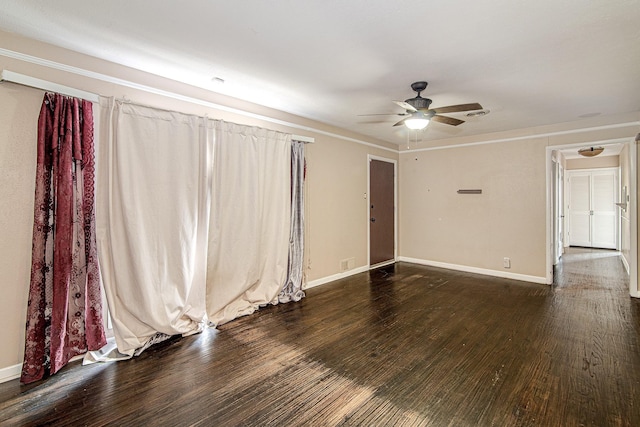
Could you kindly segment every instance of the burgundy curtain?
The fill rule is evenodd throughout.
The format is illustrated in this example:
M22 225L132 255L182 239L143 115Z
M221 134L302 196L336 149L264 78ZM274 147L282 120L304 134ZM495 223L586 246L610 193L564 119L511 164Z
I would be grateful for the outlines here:
M102 308L95 234L94 187L95 165L93 139L93 112L91 102L47 92L44 97L38 123L37 160L31 277L27 317L25 353L20 382L27 383L39 380L47 373L54 374L76 355L101 348L106 342L102 319Z

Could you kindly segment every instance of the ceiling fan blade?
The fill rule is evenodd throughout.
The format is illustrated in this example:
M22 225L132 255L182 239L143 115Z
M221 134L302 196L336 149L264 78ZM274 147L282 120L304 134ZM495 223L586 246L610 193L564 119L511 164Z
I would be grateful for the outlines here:
M405 121L408 118L404 118L393 125L395 128L395 126L399 126L403 125Z
M435 115L430 120L450 125L457 126L463 123L464 123L464 121L459 119L446 116Z
M379 119L369 119L367 120L362 120L357 122L357 124L372 125L377 124L381 124L388 125L389 123L388 121Z
M404 101L393 101L393 102L406 110L414 112L418 110L410 104Z
M444 113L462 112L465 111L480 110L484 108L478 103L471 103L469 104L464 104L448 106L431 109L433 111L437 114Z
M409 114L407 113L376 113L372 114L361 114L357 115L360 117L371 116L389 116L393 115L404 116Z

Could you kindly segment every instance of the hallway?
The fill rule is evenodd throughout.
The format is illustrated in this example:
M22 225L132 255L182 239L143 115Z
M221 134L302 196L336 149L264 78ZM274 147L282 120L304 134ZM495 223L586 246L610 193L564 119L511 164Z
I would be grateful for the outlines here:
M575 247L567 247L554 273L554 282L553 287L557 290L612 290L616 291L623 290L628 293L629 279L621 260L620 252L612 250Z

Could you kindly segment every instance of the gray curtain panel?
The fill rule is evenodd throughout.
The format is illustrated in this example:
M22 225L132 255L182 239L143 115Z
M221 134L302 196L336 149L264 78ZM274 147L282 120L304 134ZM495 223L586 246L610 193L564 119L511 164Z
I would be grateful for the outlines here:
M291 195L292 199L290 240L288 270L287 279L283 288L278 297L278 302L283 303L300 300L306 295L302 289L303 271L304 237L304 188L305 170L304 143L299 141L292 141L291 151Z

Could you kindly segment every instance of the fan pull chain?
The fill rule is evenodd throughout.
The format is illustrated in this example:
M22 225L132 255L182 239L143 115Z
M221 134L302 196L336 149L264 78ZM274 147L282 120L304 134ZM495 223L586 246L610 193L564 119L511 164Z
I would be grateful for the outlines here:
M424 129L418 130L414 130L408 129L407 138L407 150L411 149L411 138L412 132L415 136L413 143L414 141L414 148L417 149L418 147L418 142L422 140L422 139L418 140L418 133L424 133Z

